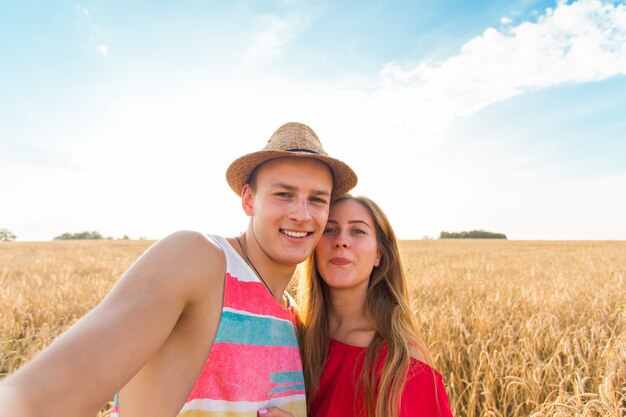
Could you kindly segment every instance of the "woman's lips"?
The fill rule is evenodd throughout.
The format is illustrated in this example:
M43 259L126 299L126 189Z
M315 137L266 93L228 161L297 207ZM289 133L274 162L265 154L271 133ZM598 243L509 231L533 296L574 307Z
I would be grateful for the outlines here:
M349 264L351 261L345 258L331 258L329 262L334 265L339 266L341 266Z

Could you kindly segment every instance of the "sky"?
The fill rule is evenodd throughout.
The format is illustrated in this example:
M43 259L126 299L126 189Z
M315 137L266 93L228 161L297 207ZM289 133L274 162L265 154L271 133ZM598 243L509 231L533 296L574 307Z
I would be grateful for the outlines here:
M261 149L276 128L288 121L304 122L315 130L329 154L348 163L360 177L354 193L370 196L383 207L400 239L437 238L440 232L484 229L522 240L626 240L626 1L587 0L569 1L326 1L83 1L0 1L0 226L13 232L19 241L49 240L60 234L94 230L105 236L158 239L182 228L231 236L244 230L247 222L238 197L225 183L225 170L236 157Z

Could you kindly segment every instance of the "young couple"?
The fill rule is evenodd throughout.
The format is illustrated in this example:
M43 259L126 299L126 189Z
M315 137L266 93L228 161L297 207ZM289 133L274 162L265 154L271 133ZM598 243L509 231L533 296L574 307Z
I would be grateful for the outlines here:
M441 376L427 364L428 353L417 337L395 235L385 215L371 200L344 195L358 182L355 174L346 164L327 155L314 131L300 123L286 123L274 133L263 150L236 159L227 170L227 182L241 198L243 210L250 218L246 231L233 239L180 231L156 243L131 266L104 300L26 365L0 383L0 417L92 416L118 392L113 413L122 416L269 416L307 416L317 416L451 416ZM298 264L306 260L307 271L301 282L299 313L285 290Z

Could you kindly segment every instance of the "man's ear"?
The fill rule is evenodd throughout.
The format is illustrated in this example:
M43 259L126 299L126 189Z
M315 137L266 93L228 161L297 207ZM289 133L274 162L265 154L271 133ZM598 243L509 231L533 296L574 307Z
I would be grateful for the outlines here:
M242 207L246 215L250 217L254 215L254 194L252 188L249 184L245 184L242 189L241 195L242 203Z

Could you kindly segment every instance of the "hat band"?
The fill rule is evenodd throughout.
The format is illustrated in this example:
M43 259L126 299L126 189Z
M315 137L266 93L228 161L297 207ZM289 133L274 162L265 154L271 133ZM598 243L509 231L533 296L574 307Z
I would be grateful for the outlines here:
M303 152L315 154L319 154L320 153L312 150L301 148L291 148L293 149L288 149L285 151L292 152Z

